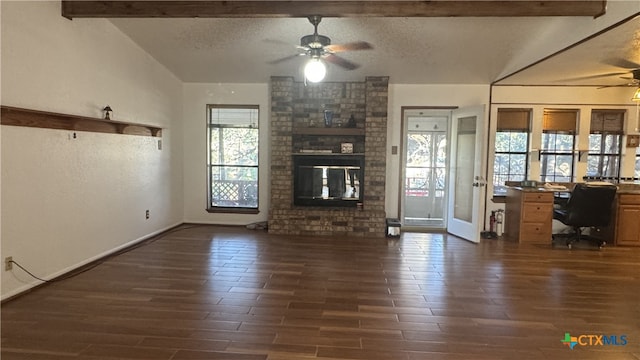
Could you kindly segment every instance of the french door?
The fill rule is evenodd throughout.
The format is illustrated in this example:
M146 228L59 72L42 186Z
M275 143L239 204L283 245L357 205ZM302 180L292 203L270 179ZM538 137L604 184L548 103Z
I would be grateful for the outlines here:
M402 163L403 167L401 203L401 214L403 226L413 228L426 229L445 229L447 193L447 149L448 126L450 111L430 111L426 109L418 110L404 110L403 125L403 144Z
M451 131L451 153L449 171L449 182L450 186L447 217L447 232L473 242L479 242L482 223L483 219L486 184L484 177L486 165L486 146L484 124L485 110L484 106L457 109L452 112Z

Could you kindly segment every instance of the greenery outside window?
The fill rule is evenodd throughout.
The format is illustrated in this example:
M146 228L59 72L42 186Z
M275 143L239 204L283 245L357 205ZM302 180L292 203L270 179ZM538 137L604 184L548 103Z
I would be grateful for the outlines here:
M494 196L501 196L506 195L507 189L505 185L505 181L521 181L527 179L528 171L528 156L530 121L531 110L527 109L498 109L497 126L495 142L495 153L493 179L493 188Z
M624 111L619 111L595 110L592 113L589 140L589 153L587 161L587 171L586 176L595 177L616 178L619 176L621 155L621 147L623 131Z
M258 127L259 111L258 106L235 105L207 105L208 127L207 140L208 148L208 203L207 210L211 212L239 212L258 213L258 148L259 131Z
M542 142L540 152L541 176L541 181L546 182L573 182L575 139L578 110L544 110L543 125Z

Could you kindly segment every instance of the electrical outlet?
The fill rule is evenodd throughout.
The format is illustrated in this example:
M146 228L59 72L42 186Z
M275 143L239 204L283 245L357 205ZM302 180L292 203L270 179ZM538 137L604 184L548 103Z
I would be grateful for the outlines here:
M150 218L150 211L148 210L146 210L145 214L145 218L148 219Z
M9 271L12 270L13 266L13 261L11 256L5 258L5 271Z

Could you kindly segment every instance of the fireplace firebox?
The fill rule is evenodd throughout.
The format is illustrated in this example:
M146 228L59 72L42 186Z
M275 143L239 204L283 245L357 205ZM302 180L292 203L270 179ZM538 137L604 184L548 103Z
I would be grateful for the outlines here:
M364 155L360 155L328 154L324 155L310 154L297 154L293 156L294 174L294 187L293 191L294 205L307 206L355 207L363 202Z

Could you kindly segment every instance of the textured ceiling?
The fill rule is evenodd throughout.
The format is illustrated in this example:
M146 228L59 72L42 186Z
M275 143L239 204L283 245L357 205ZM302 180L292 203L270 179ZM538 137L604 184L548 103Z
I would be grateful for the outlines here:
M569 48L556 55L543 60L501 81L502 84L561 85L567 84L585 86L613 86L630 84L630 71L634 69L640 69L640 16L602 33L595 34L587 40Z
M501 82L511 84L570 84L611 85L620 83L619 73L640 62L640 19L632 20L588 41L582 40L640 11L640 1L622 1L608 5L626 9L605 21L588 17L443 18L324 18L317 31L331 38L333 45L361 40L371 43L374 48L370 50L339 53L346 59L361 65L359 69L348 71L329 63L326 81L361 81L366 76L389 76L392 83L413 84L488 84L513 73L517 74ZM313 33L313 27L306 18L229 18L149 19L110 19L116 26L183 81L209 83L266 83L271 76L292 76L301 81L305 57L298 57L274 65L268 62L298 53L297 46L302 36ZM535 66L529 66L550 55L580 42L577 46ZM607 77L582 78L603 73L617 73Z

